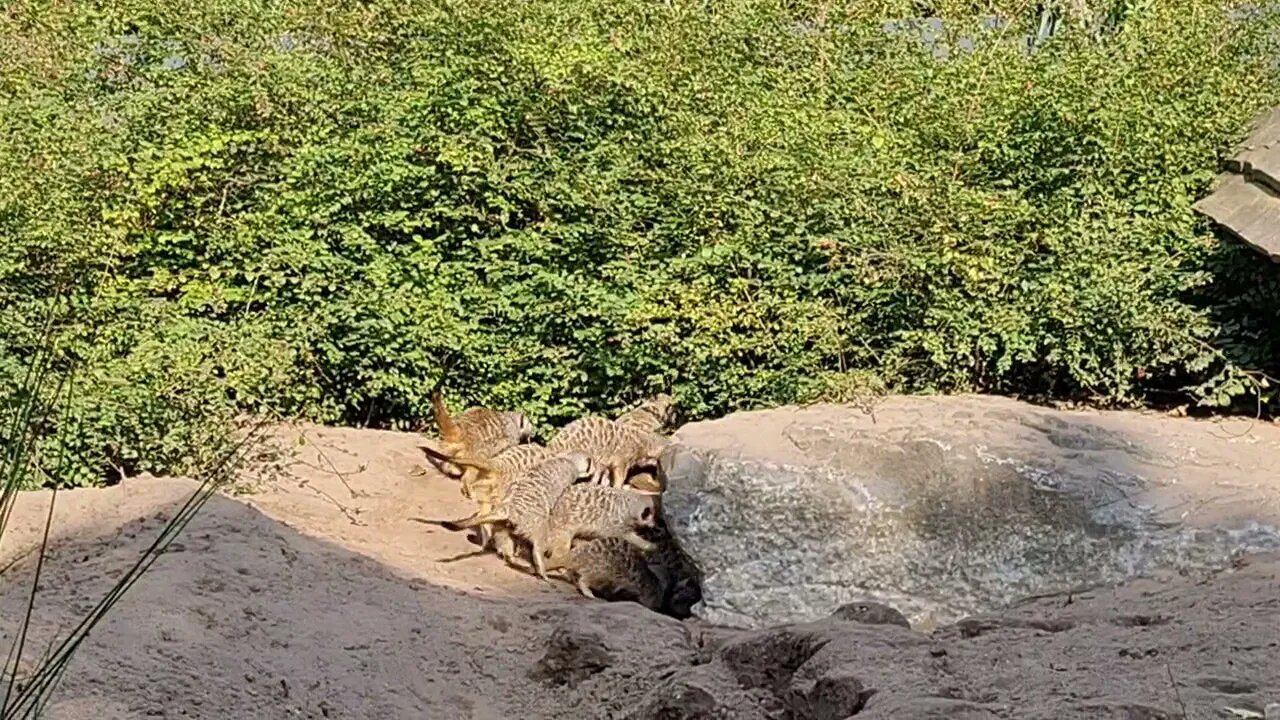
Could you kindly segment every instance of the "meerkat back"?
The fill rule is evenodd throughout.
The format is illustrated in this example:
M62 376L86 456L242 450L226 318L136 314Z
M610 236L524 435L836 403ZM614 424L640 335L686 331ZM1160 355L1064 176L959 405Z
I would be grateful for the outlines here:
M579 450L594 456L610 447L615 440L616 426L613 420L593 415L589 415L577 419L562 427L548 444L548 448L556 452Z
M497 504L504 498L511 484L522 474L531 470L541 463L553 457L551 451L540 445L530 443L513 446L497 454L486 461L487 470L470 477L464 475L463 484L463 495L483 504Z
M585 474L590 474L594 469L594 464L584 452L569 452L555 455L539 462L513 479L503 501L514 525L528 526L545 523L561 494Z
M464 454L471 457L489 458L510 447L529 440L533 432L532 424L524 414L519 412L497 410L484 407L469 407L455 417L449 414L440 391L435 391L432 396L433 409L442 440L448 449L455 454Z
M655 545L638 534L637 530L654 526L657 514L655 496L645 494L625 489L593 484L575 484L562 491L551 512L546 525L546 539L544 556L548 567L560 567L566 561L574 538L620 537L645 551L653 550Z
M566 567L568 577L585 597L596 597L595 592L609 600L633 600L654 611L662 609L663 585L647 565L643 552L625 540L618 538L601 538L577 541L573 544Z
M619 415L614 421L621 425L629 427L633 427L658 433L665 431L675 418L675 401L670 395L663 393L647 399L637 406Z
M522 413L511 411L502 411L485 408L469 408L454 421L463 435L466 454L475 457L488 458L526 442L532 436L532 425Z

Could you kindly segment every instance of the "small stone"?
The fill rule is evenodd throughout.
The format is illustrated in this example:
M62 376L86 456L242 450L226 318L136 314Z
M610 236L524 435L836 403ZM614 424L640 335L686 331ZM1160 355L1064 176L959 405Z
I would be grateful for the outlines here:
M548 642L548 648L534 672L535 677L557 684L574 684L613 665L613 657L606 646L603 636L596 632L561 624L552 634Z
M910 624L906 617L899 611L892 607L878 602L864 600L843 604L832 613L832 617L843 621L874 625L881 624L890 624L910 628Z
M709 691L684 679L677 679L656 687L640 704L636 711L627 716L628 720L710 720L717 717L717 701Z
M822 675L806 689L793 688L792 706L796 717L808 720L843 720L859 712L864 704L867 695L863 681L849 668L837 668Z

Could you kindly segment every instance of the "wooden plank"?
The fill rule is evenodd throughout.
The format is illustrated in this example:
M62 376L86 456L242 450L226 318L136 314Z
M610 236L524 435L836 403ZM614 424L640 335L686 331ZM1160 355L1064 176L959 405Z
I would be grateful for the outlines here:
M1249 182L1244 176L1229 174L1214 192L1194 204L1193 208L1202 213L1247 244L1270 257L1274 261L1280 262L1280 198L1258 183Z
M1244 173L1245 177L1252 182L1264 185L1272 192L1280 193L1280 145L1250 152L1249 166Z
M1271 149L1280 148L1280 105L1262 113L1254 119L1251 132L1234 157L1226 161L1225 166L1228 171L1244 174L1248 173L1250 167L1254 166L1261 156Z

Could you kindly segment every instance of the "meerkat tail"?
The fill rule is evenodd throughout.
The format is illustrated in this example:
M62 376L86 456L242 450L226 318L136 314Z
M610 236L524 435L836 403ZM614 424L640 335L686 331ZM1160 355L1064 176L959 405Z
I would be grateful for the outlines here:
M436 525L455 532L473 528L486 523L502 522L508 519L502 512L488 513L481 513L477 512L468 517L457 520L437 520L421 518L412 518L412 520L426 524Z
M456 465L465 469L470 468L478 472L495 472L495 466L484 458L470 457L461 454L451 455L446 454L434 449L430 449L425 446L419 446L426 453L442 460Z
M432 404L435 417L439 430L441 439L446 442L455 443L462 441L462 434L450 415L445 405L441 391L438 389L432 392Z

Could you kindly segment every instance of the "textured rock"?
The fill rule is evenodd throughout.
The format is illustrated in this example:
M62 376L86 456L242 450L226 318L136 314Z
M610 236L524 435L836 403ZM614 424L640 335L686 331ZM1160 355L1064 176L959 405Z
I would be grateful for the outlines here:
M811 682L798 683L792 686L789 702L794 717L804 720L842 720L859 712L863 707L868 696L868 692L857 671L851 668L839 668L828 672Z
M626 715L627 720L772 720L773 716L765 711L766 700L762 695L740 687L716 665L704 665L674 671L671 678L655 686L637 703L635 709Z
M538 611L531 619L537 622L554 621L546 642L546 649L531 673L534 678L552 685L575 685L615 667L642 657L652 664L686 664L691 658L687 635L676 621L655 615L635 603L592 603L559 609Z
M885 604L872 601L859 600L839 607L831 616L835 619L866 624L891 624L910 628L909 622L901 612Z
M910 718L914 720L995 720L1001 716L981 704L963 700L938 697L919 697L892 701L869 706L866 712L859 715L859 719L882 720L896 720L900 718Z
M867 623L858 619L894 618L894 608L882 606L843 608L821 620L754 630L731 629L690 622L686 660L639 663L664 670L621 715L591 715L632 720L842 720L915 718L942 720L1092 720L1096 718L1175 718L1218 717L1226 707L1257 713L1280 692L1280 593L1280 555L1259 555L1210 579L1178 576L1136 580L1111 590L1081 593L1071 599L1041 598L925 634L892 621ZM632 628L609 626L602 631L618 635L617 646Z
M1150 570L1223 566L1235 551L1279 548L1280 490L1266 479L1280 466L1280 428L1263 424L1226 429L1204 421L1115 413L1056 411L997 397L891 397L875 408L873 416L850 407L826 405L745 413L683 427L675 435L682 449L664 460L664 507L674 535L703 572L701 616L711 621L749 627L814 619L857 599L879 600L901 609L911 622L926 628L997 607L1026 596L1115 581Z

